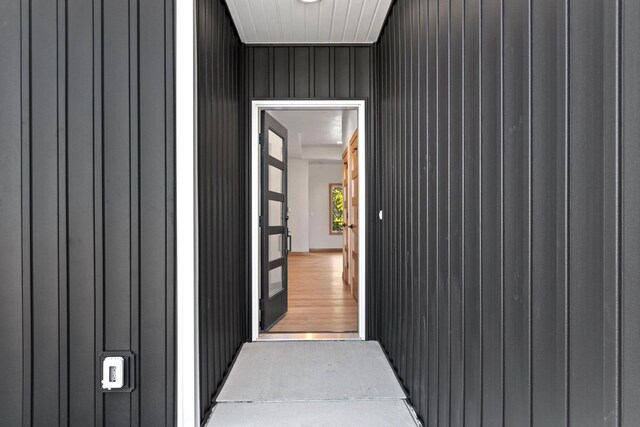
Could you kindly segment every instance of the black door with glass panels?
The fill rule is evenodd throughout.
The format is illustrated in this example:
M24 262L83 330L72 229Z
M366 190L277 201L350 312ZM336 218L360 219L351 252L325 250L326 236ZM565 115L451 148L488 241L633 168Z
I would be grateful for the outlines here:
M261 279L260 312L261 330L267 331L287 313L287 249L286 244L288 212L287 207L287 129L264 110L261 114L261 132L260 136L261 152L261 216L260 220L261 234Z

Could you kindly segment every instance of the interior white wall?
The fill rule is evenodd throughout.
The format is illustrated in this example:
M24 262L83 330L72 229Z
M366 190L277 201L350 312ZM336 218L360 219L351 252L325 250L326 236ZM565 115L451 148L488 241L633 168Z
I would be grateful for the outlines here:
M357 110L343 110L342 115L342 142L343 140L342 151L346 147L357 126L358 119L357 114Z
M294 159L288 159L288 197L289 219L288 224L292 239L291 250L294 252L309 252L309 164L308 160Z
M309 163L308 187L309 201L309 249L342 248L342 235L329 235L329 183L340 183L342 179L342 166L340 163L330 164L319 164Z

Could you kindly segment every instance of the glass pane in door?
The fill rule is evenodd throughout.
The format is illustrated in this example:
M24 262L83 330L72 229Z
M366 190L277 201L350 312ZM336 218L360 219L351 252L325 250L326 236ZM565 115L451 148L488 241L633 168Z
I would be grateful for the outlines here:
M277 201L273 200L269 200L269 226L283 226L283 213L282 202Z
M269 166L268 169L269 176L268 177L269 186L269 190L275 192L283 194L283 172L278 168L273 166Z
M283 139L271 130L269 130L268 137L268 154L278 160L283 161Z
M282 267L278 267L269 271L269 298L276 294L283 289Z
M283 234L279 234L275 235L269 235L269 261L277 260L283 257Z

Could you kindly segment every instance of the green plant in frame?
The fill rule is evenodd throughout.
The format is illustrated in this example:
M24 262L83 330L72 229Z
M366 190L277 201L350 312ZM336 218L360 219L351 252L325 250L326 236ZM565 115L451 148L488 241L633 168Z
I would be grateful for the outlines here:
M342 233L343 229L344 215L344 194L342 185L338 184L330 184L330 210L331 220L330 229L331 233L336 234Z

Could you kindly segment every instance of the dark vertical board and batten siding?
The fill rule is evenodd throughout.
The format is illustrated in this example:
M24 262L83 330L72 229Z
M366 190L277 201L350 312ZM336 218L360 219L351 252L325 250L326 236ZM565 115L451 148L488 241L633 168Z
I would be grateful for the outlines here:
M640 9L633 1L594 1L577 2L523 0L413 0L394 3L380 39L371 52L375 114L373 211L385 211L369 232L373 276L369 276L371 303L369 335L381 342L425 426L462 425L635 425L638 418L635 402L639 399L638 317L638 252L638 142L639 34L635 27Z
M254 98L304 99L367 98L368 239L367 336L381 342L425 425L636 425L640 392L638 258L640 254L639 144L640 7L632 0L569 2L565 0L412 0L395 2L379 42L372 46L241 46L223 1L198 1L200 298L201 404L204 416L240 344L249 337L249 101ZM170 425L174 423L175 178L174 173L173 2L68 0L52 3L35 0L13 0L0 5L0 85L2 154L0 158L0 236L0 358L7 390L0 401L4 425ZM99 389L99 352L130 349L138 355L138 386L133 393L104 395Z
M332 46L328 45L272 46L247 45L243 48L247 70L247 95L249 99L322 99L369 98L371 90L371 46Z
M246 191L249 180L247 171L249 154L248 143L244 143L244 106L242 102L244 66L243 49L223 0L201 0L197 2L198 80L198 196L199 284L200 416L204 419L223 380L241 344L249 339L250 321L248 282L249 278L248 213L245 204Z
M108 2L71 0L56 2L22 0L4 2L0 7L2 64L0 68L2 115L2 225L0 279L2 362L7 375L0 409L3 425L171 425L175 424L174 395L174 201L173 1ZM137 356L136 389L131 393L101 393L99 353L111 350L132 350Z

